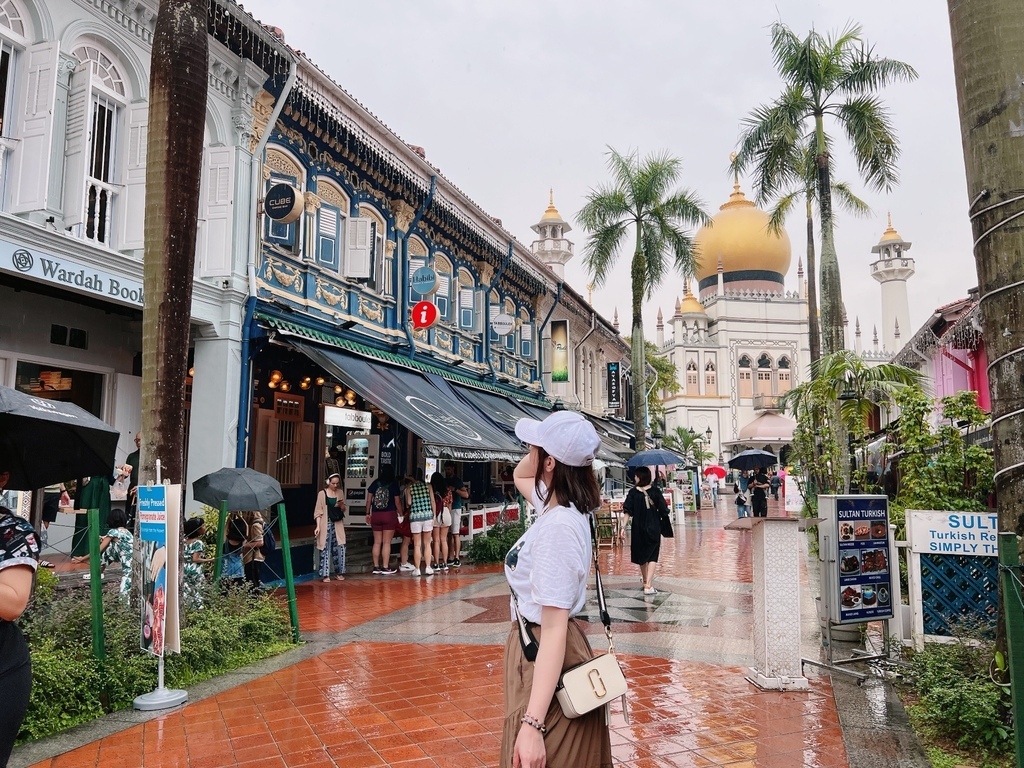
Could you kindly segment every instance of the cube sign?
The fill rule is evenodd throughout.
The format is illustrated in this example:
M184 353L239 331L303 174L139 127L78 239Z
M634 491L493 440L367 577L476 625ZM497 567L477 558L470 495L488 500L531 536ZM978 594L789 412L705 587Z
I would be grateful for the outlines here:
M438 278L436 273L431 267L421 267L414 272L411 277L411 287L413 291L422 296L427 296L436 292L438 288Z
M437 308L431 301L420 301L415 304L412 309L412 320L414 328L418 329L431 327L437 322L439 315Z
M289 224L298 220L303 211L304 199L299 190L290 184L280 183L269 188L264 199L264 211L268 217L282 224Z

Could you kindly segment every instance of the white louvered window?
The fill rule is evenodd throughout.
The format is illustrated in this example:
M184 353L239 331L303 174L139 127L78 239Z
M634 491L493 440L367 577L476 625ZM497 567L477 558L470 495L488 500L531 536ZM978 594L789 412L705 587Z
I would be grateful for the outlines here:
M425 298L412 288L411 278L414 273L426 265L426 258L421 256L411 256L409 259L407 291L409 291L410 301L410 305Z
M15 73L15 50L9 42L0 39L0 136L8 137L12 135L12 126L9 117L13 110L14 101L13 96Z
M475 290L471 287L461 287L459 293L459 324L461 328L468 330L473 330L475 322Z
M533 325L528 323L523 323L520 330L521 340L521 355L525 358L531 358L533 355Z
M438 308L439 316L443 319L450 320L451 302L450 304L451 275L439 272L437 275L437 290L435 294L435 304Z
M336 207L321 203L318 213L316 259L318 264L328 269L337 271L340 267L342 219L340 212Z

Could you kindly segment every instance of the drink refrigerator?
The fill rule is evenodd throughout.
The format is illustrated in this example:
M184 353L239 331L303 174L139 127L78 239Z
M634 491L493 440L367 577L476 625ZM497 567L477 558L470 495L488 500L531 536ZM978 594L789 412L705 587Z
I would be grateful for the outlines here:
M367 498L367 488L378 477L379 435L353 434L346 439L346 456L344 477L345 499L348 508L347 517L347 524L358 524L362 522Z

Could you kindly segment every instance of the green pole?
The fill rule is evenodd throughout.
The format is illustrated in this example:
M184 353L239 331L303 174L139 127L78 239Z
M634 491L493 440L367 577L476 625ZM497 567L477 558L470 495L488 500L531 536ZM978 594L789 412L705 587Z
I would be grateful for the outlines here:
M280 527L281 539L281 548L291 622L294 642L298 643L301 641L291 555L289 533L285 507L282 502L276 505Z
M1024 609L1021 604L1022 596L1013 572L1019 569L1020 563L1016 533L1010 532L1000 532L998 540L998 554L1002 592L1002 608L1004 612L1006 630L1007 654L1012 701L1016 763L1019 767L1024 765Z
M224 541L225 537L225 530L227 514L227 505L226 501L222 501L220 505L218 523L218 528L216 536L216 551L214 565L214 584L218 583L221 576Z
M88 540L89 545L90 585L92 624L92 640L94 657L99 661L105 661L105 637L100 556L99 515L99 509L87 509L87 518Z

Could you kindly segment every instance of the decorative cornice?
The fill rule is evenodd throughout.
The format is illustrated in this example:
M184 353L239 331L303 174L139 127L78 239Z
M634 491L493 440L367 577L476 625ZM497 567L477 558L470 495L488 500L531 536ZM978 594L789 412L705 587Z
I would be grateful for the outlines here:
M143 43L145 47L151 48L155 24L156 12L140 0L76 0L78 4L109 20L121 28L130 36Z

